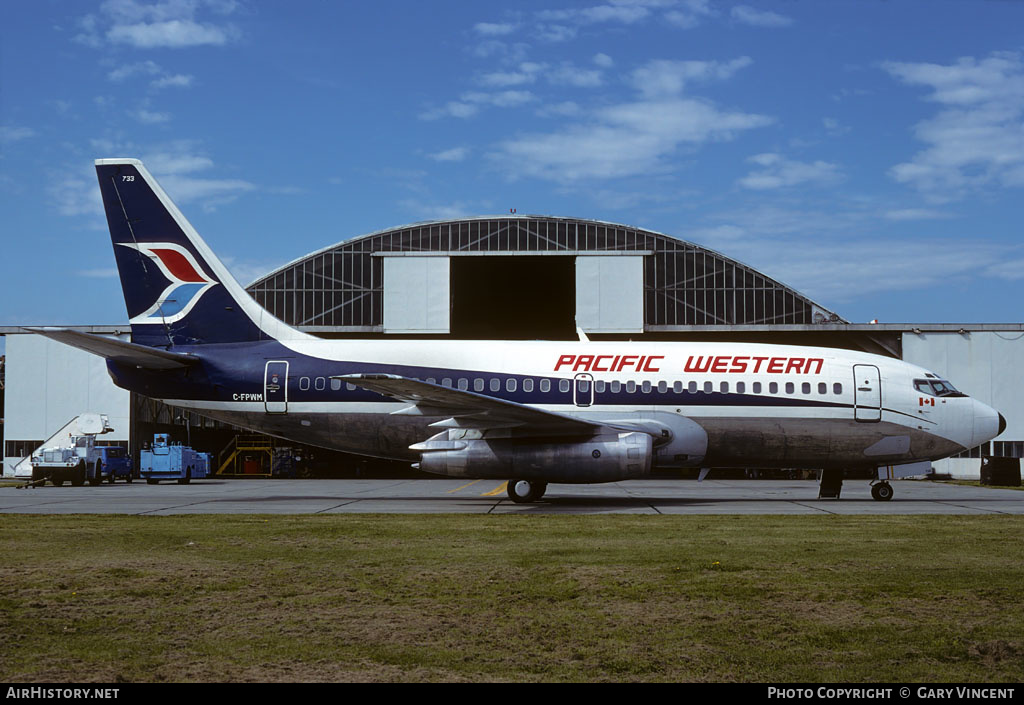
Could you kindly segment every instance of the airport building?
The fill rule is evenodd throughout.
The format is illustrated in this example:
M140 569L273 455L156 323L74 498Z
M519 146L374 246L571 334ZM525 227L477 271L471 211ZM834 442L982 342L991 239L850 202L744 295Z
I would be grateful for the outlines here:
M1000 410L1009 424L1001 437L960 457L934 463L936 473L977 478L982 455L1022 457L1024 450L1024 382L1008 372L1024 361L1024 324L853 324L784 284L725 255L675 237L630 226L582 219L512 215L416 223L352 238L301 257L247 286L249 293L272 314L307 333L330 338L416 338L577 340L581 330L593 340L686 340L763 342L847 348L895 357L919 364L952 381L964 392ZM14 327L0 328L7 337L4 442L4 474L73 415L88 411L108 414L116 430L108 438L137 450L153 432L174 432L175 439L214 453L216 465L245 433L114 388L101 359ZM82 330L127 338L128 326L82 326ZM291 379L289 384L309 384L309 380Z

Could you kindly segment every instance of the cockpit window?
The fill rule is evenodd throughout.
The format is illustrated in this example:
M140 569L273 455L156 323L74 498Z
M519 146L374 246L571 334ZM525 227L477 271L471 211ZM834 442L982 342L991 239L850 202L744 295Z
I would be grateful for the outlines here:
M935 379L933 380L921 379L914 380L914 388L919 392L933 396L946 397L965 397L966 395L958 391L948 381Z

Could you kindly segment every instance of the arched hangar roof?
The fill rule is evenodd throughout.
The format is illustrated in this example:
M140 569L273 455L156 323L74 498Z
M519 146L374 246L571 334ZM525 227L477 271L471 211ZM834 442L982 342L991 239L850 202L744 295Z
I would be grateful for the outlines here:
M246 289L270 312L292 325L327 331L373 332L382 330L384 284L383 259L396 253L438 254L451 256L508 255L642 254L644 258L643 293L645 331L665 331L692 326L722 325L807 324L844 321L839 316L782 283L738 261L704 247L657 232L631 226L586 219L528 215L472 217L402 225L346 240L299 258L253 282Z

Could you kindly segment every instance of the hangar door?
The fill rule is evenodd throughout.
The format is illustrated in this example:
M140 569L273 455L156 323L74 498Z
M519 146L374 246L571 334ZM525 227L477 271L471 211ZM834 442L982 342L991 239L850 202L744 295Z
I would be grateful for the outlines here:
M447 256L391 256L384 258L383 276L384 280L383 315L383 325L385 333L406 333L447 334L450 330L450 262Z
M576 324L586 332L621 333L642 333L644 329L643 312L644 275L643 256L582 255L576 257Z

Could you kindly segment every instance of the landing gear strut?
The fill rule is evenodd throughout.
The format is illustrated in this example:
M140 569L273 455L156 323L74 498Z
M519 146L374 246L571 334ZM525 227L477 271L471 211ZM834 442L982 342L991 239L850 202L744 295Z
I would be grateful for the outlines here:
M892 499L894 492L893 487L887 482L883 481L872 485L871 492L873 499L877 501L888 501Z
M507 488L507 492L510 499L516 503L529 503L539 500L545 493L547 487L547 483L534 480L513 480L508 481Z

